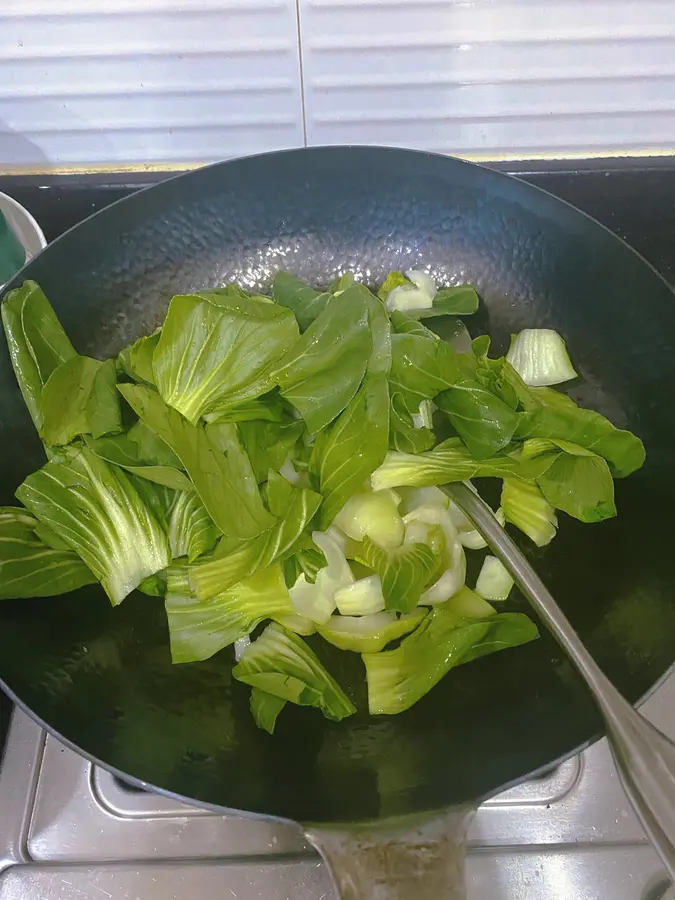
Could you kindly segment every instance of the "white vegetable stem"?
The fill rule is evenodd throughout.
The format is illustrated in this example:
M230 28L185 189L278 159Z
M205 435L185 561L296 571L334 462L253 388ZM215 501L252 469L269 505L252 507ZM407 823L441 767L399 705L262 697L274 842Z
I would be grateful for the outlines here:
M476 592L486 600L499 601L506 601L515 581L498 558L488 555L484 561L476 583Z
M520 375L528 386L549 386L559 384L577 377L569 357L564 340L556 331L548 329L525 329L513 339L507 355L507 360Z

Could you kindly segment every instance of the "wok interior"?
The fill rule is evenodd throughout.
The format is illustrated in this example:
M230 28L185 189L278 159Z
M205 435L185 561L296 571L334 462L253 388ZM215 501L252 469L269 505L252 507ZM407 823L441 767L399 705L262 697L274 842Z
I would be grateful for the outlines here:
M423 266L444 282L476 283L485 304L468 328L493 335L493 351L504 351L510 333L527 326L556 327L564 336L582 380L572 396L642 436L648 452L645 469L617 485L618 518L592 527L562 516L558 538L545 551L523 546L600 665L632 702L658 682L675 658L675 590L670 536L675 484L673 473L675 356L675 304L670 290L649 266L608 231L560 201L516 180L455 160L407 151L359 148L325 148L254 157L200 170L122 201L58 240L24 270L19 279L34 278L43 286L78 351L104 358L158 324L172 295L235 280L263 289L280 267L322 286L345 268L376 285L390 269ZM596 735L599 723L591 702L551 637L457 668L412 709L400 716L368 719L361 658L318 643L315 648L363 712L336 725L313 710L287 709L273 738L256 728L248 712L248 688L232 681L230 648L202 663L172 666L162 600L135 594L114 610L98 586L53 599L4 601L0 606L0 676L10 691L57 733L86 753L130 777L197 802L315 822L353 821L432 809L487 795L568 754ZM3 348L0 356L2 503L11 504L18 483L44 459Z

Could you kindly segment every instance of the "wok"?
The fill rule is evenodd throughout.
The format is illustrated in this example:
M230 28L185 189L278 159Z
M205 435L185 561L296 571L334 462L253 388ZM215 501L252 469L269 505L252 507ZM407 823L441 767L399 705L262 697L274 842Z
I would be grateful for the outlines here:
M675 352L675 300L668 286L640 256L597 222L549 194L505 175L450 158L405 150L335 147L283 152L242 159L191 172L119 201L59 238L20 272L8 288L30 277L41 284L79 352L105 358L161 322L170 297L235 280L246 286L266 288L277 269L286 268L313 284L325 285L345 268L376 285L390 269L425 265L443 283L475 282L484 303L468 327L492 334L494 350L505 350L510 333L526 327L552 327L565 335L581 379L571 395L642 437L648 450L645 468L617 486L618 518L591 527L566 518L550 548L526 551L591 653L627 700L638 702L666 673L675 659L675 597L670 523L675 502ZM364 712L335 725L313 710L288 709L272 737L256 729L248 710L248 688L231 680L232 653L229 649L202 663L172 666L162 600L134 593L115 610L98 587L51 599L7 601L0 604L0 680L12 698L67 744L125 779L206 806L326 825L429 816L481 800L564 759L600 736L596 707L550 636L456 669L416 706L402 715L369 719ZM45 459L3 348L0 354L1 503L12 503L15 486ZM357 655L337 653L329 665L363 711L366 689ZM419 827L417 845L435 841L423 829Z

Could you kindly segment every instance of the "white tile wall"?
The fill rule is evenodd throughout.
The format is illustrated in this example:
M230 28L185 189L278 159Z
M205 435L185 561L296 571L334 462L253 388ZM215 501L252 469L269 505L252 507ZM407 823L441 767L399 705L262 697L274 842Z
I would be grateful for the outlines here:
M561 155L675 148L675 3L668 0L422 0L300 0L307 139L314 144L350 142L397 144L478 157Z
M0 169L48 167L66 168L147 163L172 167L300 144L304 143L296 3L291 0L0 0Z
M675 0L0 0L0 170L149 166L170 168L281 147L342 142L404 145L475 157L601 155L608 153L665 152L675 149Z

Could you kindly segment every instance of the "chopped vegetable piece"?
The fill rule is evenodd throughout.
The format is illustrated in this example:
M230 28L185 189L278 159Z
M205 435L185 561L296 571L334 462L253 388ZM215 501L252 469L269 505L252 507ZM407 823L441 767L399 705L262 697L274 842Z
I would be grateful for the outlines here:
M362 541L367 535L379 546L387 548L399 546L403 542L404 534L404 523L397 509L401 499L391 489L377 492L363 492L353 495L335 517L334 524L349 537L356 541Z
M25 281L21 287L9 292L3 301L1 308L2 319L13 369L25 403L38 432L42 430L43 423L40 405L42 390L53 371L77 354L59 322L53 309L38 284L33 281Z
M171 511L169 526L169 540L172 558L187 556L189 562L193 562L198 557L212 549L218 538L219 533L197 493L193 491L189 493L179 492Z
M275 564L233 586L207 603L200 603L190 591L185 570L176 574L177 565L169 569L165 604L168 620L172 659L175 664L207 659L223 648L248 635L264 620L294 613L280 566Z
M476 460L459 438L450 438L428 452L417 454L393 452L388 453L383 463L371 476L371 485L375 491L402 486L424 487L459 481L465 481L477 477L505 477L510 476L528 479L536 478L549 467L557 454L553 451L533 459L523 455L521 450L480 461Z
M400 547L384 549L366 536L363 541L359 560L378 574L386 609L409 613L416 607L419 602L425 587L441 563L441 554L426 543L407 542Z
M323 310L279 362L277 380L283 396L299 410L310 433L318 432L336 418L347 406L356 393L365 371L372 347L367 304L359 285L355 285L338 297L331 295Z
M372 575L358 580L352 584L337 590L334 595L335 603L340 614L344 616L364 616L385 610L385 600L379 575Z
M250 708L256 725L270 734L274 733L277 718L286 705L287 701L254 687L251 691L250 702Z
M420 605L431 605L442 603L450 598L464 585L466 574L466 562L458 531L453 523L448 508L431 505L423 505L413 510L405 516L406 530L406 542L414 543L420 539L426 540L434 553L436 564L429 574L439 575L434 582L423 591L419 599Z
M96 583L96 578L76 553L50 529L46 529L26 509L11 507L0 507L0 599L9 599L53 596L75 590L87 584Z
M368 687L369 710L372 715L397 714L411 707L433 688L450 669L470 659L530 641L538 636L537 626L523 614L505 613L474 621L462 620L446 603L436 607L427 615L415 632L403 640L397 649L376 653L363 653Z
M241 543L235 549L228 549L226 544L219 545L212 557L199 562L190 569L190 581L198 597L203 601L209 600L239 581L268 566L275 560L286 558L294 549L318 509L321 499L319 495L308 489L293 489L286 512L270 530L255 538Z
M356 708L301 638L276 624L270 624L256 641L244 653L241 660L232 670L232 675L237 679L256 688L263 690L281 699L301 705L318 707L329 720L338 721L355 713Z
M242 296L238 289L225 288L221 290L206 291L194 296L177 296L172 299L153 358L153 371L159 392L167 404L177 410L194 425L203 414L220 412L246 400L257 397L274 386L274 379L269 371L297 340L298 330L295 318L291 312L263 298Z
M484 561L476 583L476 593L487 600L496 601L503 601L507 599L514 584L514 580L501 561L494 556L488 555Z
M147 577L166 567L171 562L166 535L123 471L109 465L86 448L63 463L50 462L28 477L18 489L15 495L39 520L51 528L66 541L101 582L113 605L117 605Z
M383 461L387 453L388 441L389 402L386 378L381 374L368 374L357 394L333 425L317 437L310 462L310 470L318 482L318 488L324 499L321 510L321 528L326 529L350 497L358 490Z
M393 612L380 612L360 616L338 615L331 616L327 623L318 627L319 634L327 641L340 649L360 653L376 653L384 649L386 645L414 631L427 614L426 610L416 609L408 615L399 617Z
M548 329L525 329L513 338L506 358L528 386L549 386L559 384L573 379L577 376L568 354L564 340L556 331Z
M501 498L501 504L506 520L512 523L522 531L538 546L546 546L555 536L558 524L554 509L544 496L535 482L518 479L506 478L503 483Z
M176 411L165 404L157 393L141 385L121 384L118 388L137 414L171 449L178 457L215 524L224 533L241 539L252 538L265 531L275 523L275 519L264 507L248 458L239 441L234 425L209 426L209 432L200 426L192 425Z
M304 574L300 575L290 592L292 603L297 613L319 624L325 623L336 607L335 595L337 591L352 584L354 577L348 563L336 542L327 534L314 531L311 538L324 554L327 564L318 570L315 583L308 582Z

